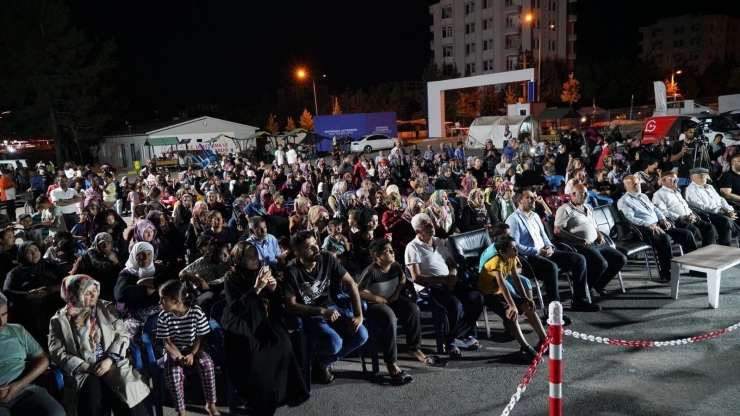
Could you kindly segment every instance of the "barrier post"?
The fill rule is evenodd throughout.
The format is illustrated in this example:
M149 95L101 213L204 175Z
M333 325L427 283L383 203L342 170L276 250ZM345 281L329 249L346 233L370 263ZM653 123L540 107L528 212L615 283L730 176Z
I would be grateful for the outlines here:
M555 301L550 303L549 308L549 319L548 317L550 343L549 348L549 416L562 416L562 358L563 322L562 318L563 314L563 308L561 303Z

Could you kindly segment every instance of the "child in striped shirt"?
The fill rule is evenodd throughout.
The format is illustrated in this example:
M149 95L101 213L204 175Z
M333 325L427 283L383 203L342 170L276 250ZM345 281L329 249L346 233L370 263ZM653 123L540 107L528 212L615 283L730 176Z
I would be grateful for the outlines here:
M185 409L183 384L184 378L184 367L196 365L202 384L207 402L206 409L210 415L220 414L216 405L215 371L212 359L201 347L202 338L209 333L210 329L206 316L200 307L195 306L195 295L187 290L186 284L178 280L171 280L159 287L160 303L163 309L158 318L156 335L157 339L163 340L165 349L165 378L178 416L186 415Z

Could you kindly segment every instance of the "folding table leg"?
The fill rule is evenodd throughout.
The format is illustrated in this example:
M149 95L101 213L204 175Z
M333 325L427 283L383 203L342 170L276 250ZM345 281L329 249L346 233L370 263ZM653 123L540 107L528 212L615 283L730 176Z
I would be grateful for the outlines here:
M707 270L708 297L709 303L712 308L718 308L720 288L721 272L716 270Z

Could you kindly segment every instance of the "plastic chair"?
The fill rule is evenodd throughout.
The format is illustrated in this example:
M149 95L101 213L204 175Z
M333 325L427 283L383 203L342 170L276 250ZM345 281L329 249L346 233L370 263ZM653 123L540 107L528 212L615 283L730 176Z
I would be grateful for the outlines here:
M221 327L220 322L224 309L227 305L226 299L222 299L215 303L211 309L209 324L212 332L215 336L213 338L215 350L213 356L216 363L221 369L225 382L227 394L227 400L230 412L236 412L240 404L236 395L234 386L225 369L227 364L225 350L225 341L226 331Z

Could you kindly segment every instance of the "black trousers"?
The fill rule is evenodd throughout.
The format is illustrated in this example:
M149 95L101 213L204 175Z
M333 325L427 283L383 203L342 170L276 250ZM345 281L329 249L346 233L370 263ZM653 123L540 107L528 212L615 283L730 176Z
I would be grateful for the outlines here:
M405 332L408 349L417 350L421 348L421 336L420 311L416 303L405 297L400 296L397 300L391 303L385 304L369 304L367 312L368 316L377 326L380 331L380 349L383 353L384 360L386 364L391 364L397 362L397 347L396 343L397 331L397 321L399 321Z
M598 290L604 289L608 284L627 263L627 257L619 251L606 244L601 244L597 245L594 244L586 246L576 246L575 249L586 259L587 271L587 279L589 287Z
M694 223L683 221L676 221L676 226L679 228L691 231L694 236L695 241L702 240L702 247L717 243L717 230L713 224L698 218ZM728 239L728 245L729 243L729 237Z
M547 302L560 301L560 296L558 284L558 277L561 270L571 272L571 277L574 291L573 300L580 302L590 302L590 297L588 288L586 259L582 254L572 252L562 251L556 249L550 257L543 257L538 255L530 256L526 258L532 268L536 278L544 282L546 291Z
M672 227L664 233L660 234L653 234L649 228L641 227L649 237L657 253L661 277L670 279L671 273L671 260L673 256L671 245L671 237L675 243L680 244L683 249L684 255L697 249L696 241L692 232L688 230Z
M722 215L711 213L707 213L710 220L716 229L718 237L718 244L728 246L730 246L732 237L735 227L734 221L729 217Z
M118 398L111 388L100 378L90 374L85 380L82 385L78 400L78 412L79 416L108 416L112 413L116 416L146 416L147 413L145 405L146 399L130 409L127 404Z
M472 289L467 285L458 282L453 291L434 286L430 287L430 296L445 309L447 316L449 325L446 332L444 341L446 345L452 344L456 338L463 339L473 335L475 327L484 307L484 302L482 294L476 290Z

